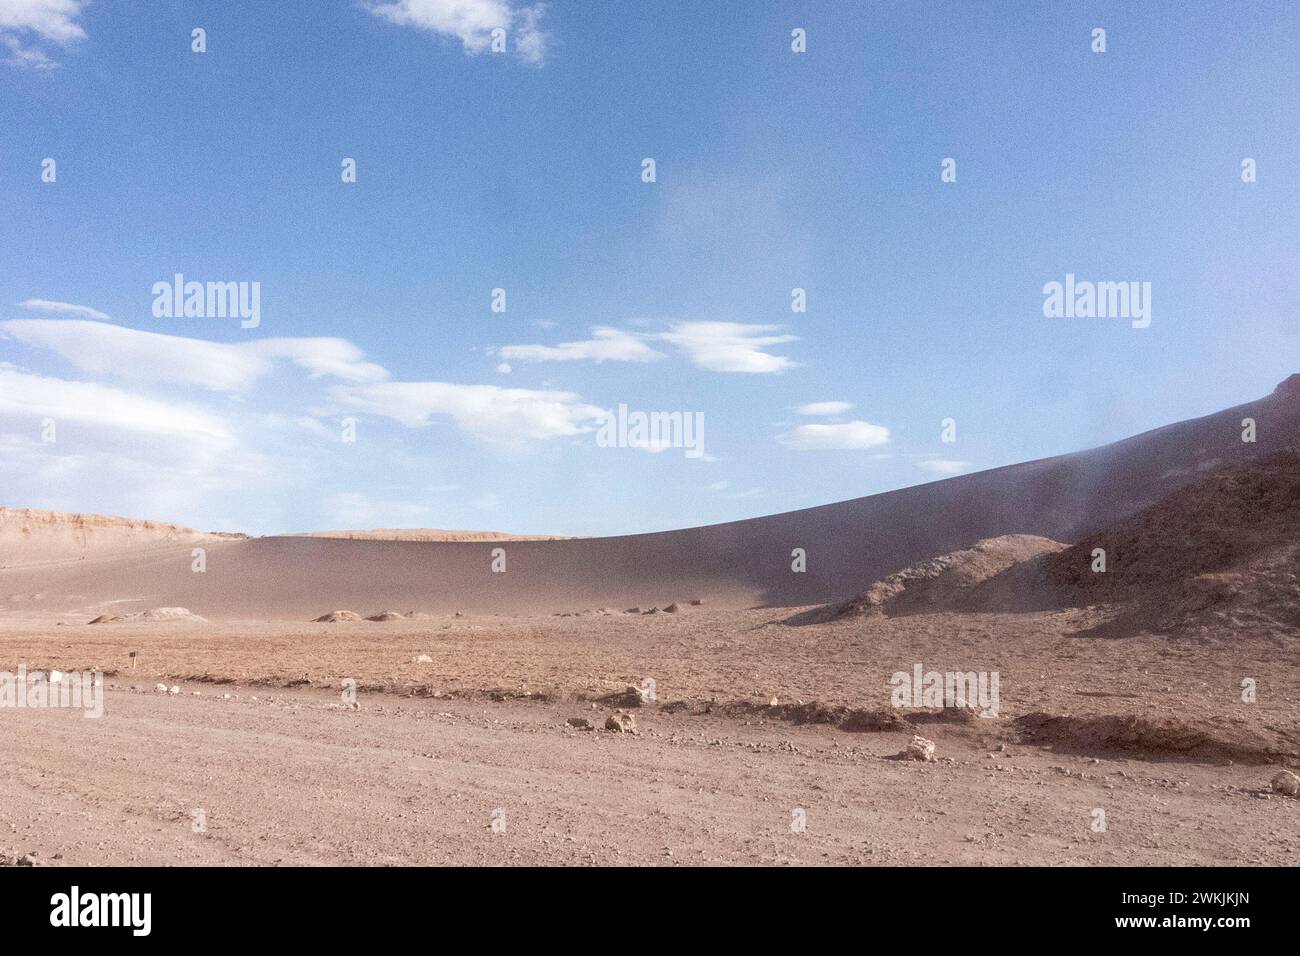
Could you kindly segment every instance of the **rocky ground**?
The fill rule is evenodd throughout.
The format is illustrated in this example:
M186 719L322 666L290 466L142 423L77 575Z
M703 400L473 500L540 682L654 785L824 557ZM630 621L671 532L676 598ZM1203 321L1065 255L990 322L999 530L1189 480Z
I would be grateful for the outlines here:
M103 624L7 619L0 623L0 665L106 671L104 717L92 721L66 710L1 709L8 771L0 777L0 856L54 864L783 863L828 864L1298 864L1300 801L1269 790L1280 765L1297 763L1300 663L1295 653L1270 642L1174 641L1148 636L1117 641L1075 637L1097 611L1010 615L923 615L791 625L792 611L725 612L685 605L675 614L582 613L532 618L470 617L328 624L204 623ZM1000 671L999 716L983 720L945 710L894 711L889 677L918 663L928 670ZM891 759L919 732L937 745L934 763ZM625 690L653 678L657 699L633 708ZM619 708L633 715L635 734L604 729ZM1243 679L1256 681L1257 701L1241 701ZM349 679L358 690L354 709L342 695Z

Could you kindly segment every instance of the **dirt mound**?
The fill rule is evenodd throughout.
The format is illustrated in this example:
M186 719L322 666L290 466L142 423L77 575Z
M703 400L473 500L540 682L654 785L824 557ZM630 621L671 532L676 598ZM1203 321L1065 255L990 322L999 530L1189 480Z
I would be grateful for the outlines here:
M1048 538L1023 534L1010 534L982 540L969 548L948 553L908 567L872 584L866 591L828 611L827 619L877 614L894 615L929 612L954 607L972 589L1023 562L1062 551L1066 545Z
M205 619L182 607L162 607L121 615L101 615L87 623L91 624L136 623L153 623L170 622L207 623Z
M796 615L787 623L810 623L866 615L894 616L942 611L1011 612L1099 606L1114 608L1106 620L1081 634L1100 637L1124 637L1143 632L1207 638L1245 635L1278 641L1300 636L1300 451L1291 449L1242 465L1217 468L1125 520L1090 534L1072 547L1035 535L1012 534L982 540L970 548L943 554L889 575L849 601ZM1093 571L1098 551L1105 552L1105 571Z
M1300 632L1300 534L1296 525L1300 507L1300 452L1290 450L1249 465L1223 468L1174 493L1130 519L1093 534L1045 562L1045 582L1064 605L1122 604L1127 606L1102 636L1118 635L1141 628L1155 631L1204 634L1249 632L1274 637ZM1105 550L1106 572L1092 570L1096 549Z
M1175 718L1154 718L1131 715L1112 715L1081 717L1034 712L1015 719L1024 743L1053 747L1062 752L1086 755L1123 755L1150 760L1231 760L1235 762L1259 764L1285 762L1300 757L1300 740L1275 731L1251 730L1221 719L1199 727Z
M893 708L862 709L839 705L829 705L816 701L780 704L776 703L765 704L751 701L739 700L723 704L713 702L695 707L697 713L720 713L726 716L740 718L759 717L790 722L799 725L833 725L847 732L880 732L904 730L911 728L910 718ZM679 702L664 708L670 712L689 708L690 704Z
M315 619L314 622L323 623L354 622L365 620L361 615L354 611L341 609L331 611Z

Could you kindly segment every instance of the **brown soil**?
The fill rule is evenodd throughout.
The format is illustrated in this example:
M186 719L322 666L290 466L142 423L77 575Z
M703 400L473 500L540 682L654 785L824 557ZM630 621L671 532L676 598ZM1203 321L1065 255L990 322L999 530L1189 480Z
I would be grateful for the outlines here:
M1300 761L1300 655L1253 640L1200 644L1143 636L1118 643L1074 636L1099 620L1094 611L994 615L922 614L851 619L799 628L782 625L780 612L687 608L677 615L476 616L390 623L149 625L107 628L10 617L0 620L0 659L46 668L108 670L104 717L94 721L66 711L5 710L7 772L0 780L0 853L73 864L754 863L845 864L1295 864L1300 802L1268 789L1276 764ZM891 708L889 675L918 662L937 669L1000 670L1003 713L990 721L959 712ZM656 699L634 709L636 734L606 731L606 721L646 676L655 679ZM936 763L893 760L917 731L937 744ZM359 709L344 708L339 691L345 677L356 681ZM1240 681L1259 679L1258 703L1242 703ZM789 830L795 808L806 810L807 832ZM1092 832L1093 809L1105 809L1108 830ZM192 811L205 810L207 832L192 832ZM157 682L182 686L179 697L153 693ZM509 822L503 834L490 828L498 808Z

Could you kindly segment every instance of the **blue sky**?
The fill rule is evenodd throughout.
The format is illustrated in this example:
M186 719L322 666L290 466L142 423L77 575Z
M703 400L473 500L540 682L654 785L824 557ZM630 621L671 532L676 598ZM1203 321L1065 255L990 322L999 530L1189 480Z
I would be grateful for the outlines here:
M339 527L424 526L585 535L659 530L791 510L1086 447L1261 396L1298 367L1300 299L1300 22L1294 4L782 3L651 4L436 0L245 3L0 0L0 504L127 515L260 533ZM618 407L704 414L704 456L597 445L595 414ZM1045 318L1042 287L1070 273L1082 280L1151 282L1151 326L1136 330L1123 318ZM230 317L155 317L153 286L179 272L191 280L260 283L260 325L246 329ZM507 52L490 52L492 26L506 29ZM806 30L807 53L791 51L791 29ZM356 183L340 181L343 158L356 159ZM193 28L206 30L207 53L191 52ZM956 419L957 441L941 442L942 419ZM790 310L794 287L806 289L807 312ZM506 289L506 312L491 311L492 289ZM340 440L345 417L356 418L356 442ZM1093 28L1106 29L1106 52L1092 52ZM946 157L956 160L956 182L940 181ZM644 158L655 159L656 182L641 181ZM56 182L41 181L44 159L55 159ZM1243 159L1255 160L1256 182L1242 182Z

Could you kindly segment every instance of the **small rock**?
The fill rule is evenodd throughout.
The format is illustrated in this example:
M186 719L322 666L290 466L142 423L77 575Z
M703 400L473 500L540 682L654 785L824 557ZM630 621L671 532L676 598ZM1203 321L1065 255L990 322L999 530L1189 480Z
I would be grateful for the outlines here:
M169 690L167 685L162 683L157 683L155 686L155 692L160 693L166 694Z
M675 601L667 606L663 610L667 613L676 613L680 610L679 606Z
M1300 796L1300 776L1288 770L1282 770L1271 780L1271 786L1274 791L1287 796L1295 797Z
M414 660L415 663L431 663L432 659L430 655L424 654L419 654Z
M933 762L935 758L935 746L934 742L915 734L899 756L904 759L915 760L925 762Z
M593 728L590 722L586 718L580 717L570 717L565 721L569 726L581 730L592 730Z
M608 717L605 723L605 729L611 731L619 733L627 733L636 734L636 728L635 719L631 714L619 711Z
M704 602L700 599L696 598L691 600L690 603L693 606L701 606Z
M172 685L168 690L169 695L180 695L180 688L176 685Z

